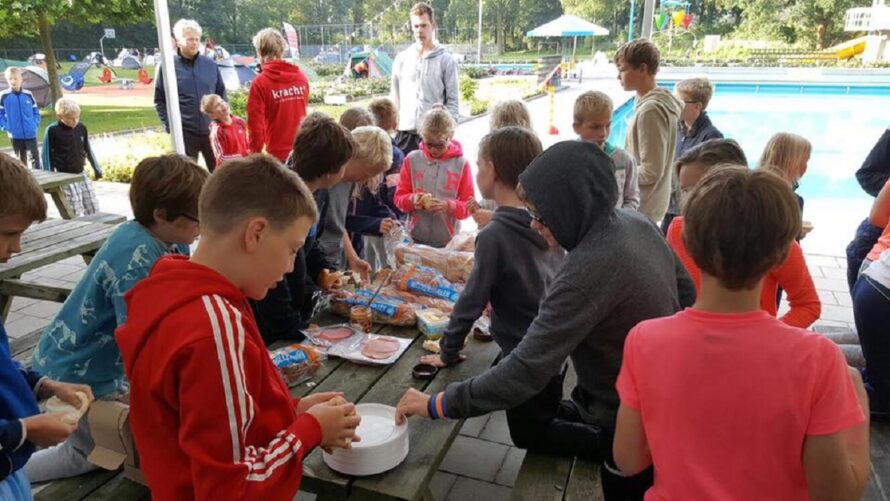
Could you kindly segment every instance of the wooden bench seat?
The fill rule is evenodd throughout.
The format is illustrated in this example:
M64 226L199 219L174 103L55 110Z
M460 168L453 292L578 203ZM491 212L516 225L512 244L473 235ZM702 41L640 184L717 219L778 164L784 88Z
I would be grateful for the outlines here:
M511 493L511 499L515 501L557 501L572 500L599 501L603 499L600 475L600 466L594 462L535 453L527 453L521 467L515 484Z
M95 213L75 218L75 220L82 221L103 223L105 224L114 225L125 222L127 220L126 216L112 213L97 212Z

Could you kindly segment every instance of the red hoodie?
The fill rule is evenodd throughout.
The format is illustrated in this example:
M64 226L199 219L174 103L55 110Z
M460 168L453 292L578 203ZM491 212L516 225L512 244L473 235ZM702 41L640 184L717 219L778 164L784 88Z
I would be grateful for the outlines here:
M309 93L309 83L307 77L297 66L282 60L275 60L262 65L262 71L251 84L247 104L247 108L250 149L251 153L262 153L265 146L266 152L284 162L290 154L299 125L306 116Z
M131 387L130 420L145 477L156 500L235 499L292 500L300 485L303 459L321 441L321 425L309 413L295 414L296 404L273 364L259 334L251 310L243 293L217 272L177 255L159 259L149 275L126 294L128 321L115 332Z

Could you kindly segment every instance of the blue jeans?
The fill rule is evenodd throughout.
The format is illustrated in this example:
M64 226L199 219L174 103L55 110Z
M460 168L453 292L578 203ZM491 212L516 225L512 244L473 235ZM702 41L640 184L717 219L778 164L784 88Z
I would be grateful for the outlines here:
M857 280L859 271L862 263L882 233L883 229L870 224L867 217L859 226L856 231L854 238L846 248L847 262L847 277L848 283L851 293Z
M868 393L872 413L880 415L890 414L890 336L888 330L890 323L890 290L868 276L862 275L854 286L852 295L854 316L856 326L866 364L866 389Z

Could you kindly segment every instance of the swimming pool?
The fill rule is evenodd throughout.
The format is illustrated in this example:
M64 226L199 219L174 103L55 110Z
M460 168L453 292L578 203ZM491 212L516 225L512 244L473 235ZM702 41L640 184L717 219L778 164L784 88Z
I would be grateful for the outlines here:
M784 131L796 133L809 139L814 146L806 175L802 179L797 192L808 201L824 200L828 201L861 200L867 196L856 182L854 174L885 129L890 125L890 86L797 84L716 83L714 95L708 107L708 113L715 125L728 137L737 140L744 150L751 166L755 166L767 141L774 133ZM629 101L616 109L610 141L623 146L628 122L632 114L633 102ZM675 82L659 82L660 86L673 89Z

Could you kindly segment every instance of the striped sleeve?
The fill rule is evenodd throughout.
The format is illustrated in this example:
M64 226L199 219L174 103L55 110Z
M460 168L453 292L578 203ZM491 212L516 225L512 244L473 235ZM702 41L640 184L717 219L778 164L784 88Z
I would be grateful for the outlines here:
M217 295L206 295L201 298L202 316L206 316L208 331L212 334L182 349L177 355L177 370L166 377L175 379L181 426L179 433L181 449L190 458L192 482L196 499L259 499L264 496L281 497L281 493L296 493L302 472L302 458L321 441L321 429L316 419L307 414L296 415L290 397L286 395L281 402L264 399L262 413L258 412L261 402L256 398L257 392L268 392L268 376L262 364L270 362L265 348L246 338L245 324L251 320L244 318L239 310Z

